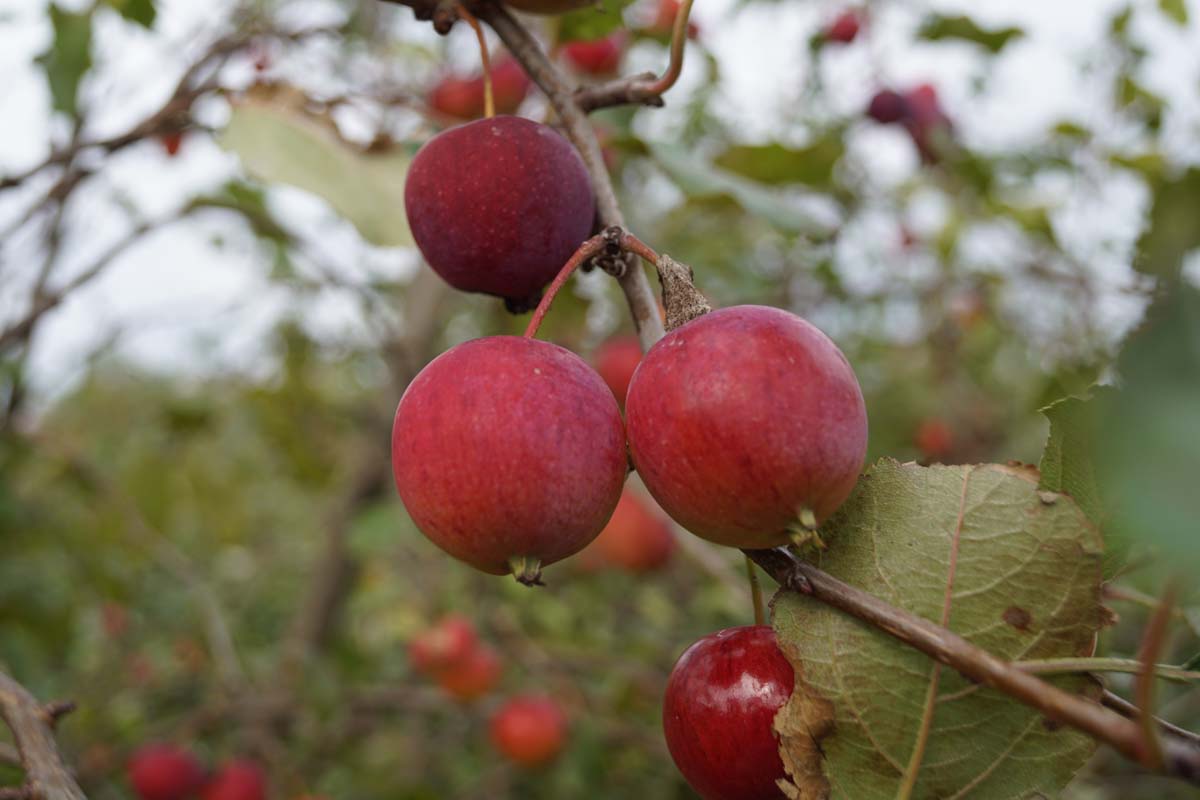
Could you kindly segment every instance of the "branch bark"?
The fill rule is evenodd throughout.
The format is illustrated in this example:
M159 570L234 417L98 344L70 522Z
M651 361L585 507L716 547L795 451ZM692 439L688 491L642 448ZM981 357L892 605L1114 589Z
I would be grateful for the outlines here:
M86 800L86 797L65 765L56 745L53 728L57 715L37 701L27 690L4 672L0 672L0 715L13 733L20 762L25 771L25 783L21 790L29 800Z

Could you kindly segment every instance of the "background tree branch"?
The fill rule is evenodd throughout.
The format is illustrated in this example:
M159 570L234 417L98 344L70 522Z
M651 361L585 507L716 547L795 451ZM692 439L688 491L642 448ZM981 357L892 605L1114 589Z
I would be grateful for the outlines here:
M86 800L85 796L66 766L58 750L53 731L55 721L60 714L55 714L52 709L39 703L26 689L5 673L0 670L0 715L13 733L20 762L25 772L25 785L20 789L29 800Z

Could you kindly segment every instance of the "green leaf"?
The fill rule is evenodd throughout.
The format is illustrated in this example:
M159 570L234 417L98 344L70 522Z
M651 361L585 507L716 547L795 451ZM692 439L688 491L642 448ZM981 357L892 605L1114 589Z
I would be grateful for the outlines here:
M948 628L1003 659L1016 660L1088 655L1103 619L1100 597L1102 546L1098 532L1070 498L1039 489L1033 469L991 465L922 467L884 459L868 471L845 506L821 529L830 546L820 557L821 569L888 602L940 624L945 615ZM871 800L893 798L913 758L923 720L931 725L917 773L914 797L1024 798L1038 795L1056 798L1097 746L1088 736L1044 719L1038 712L994 690L973 683L876 629L803 595L783 591L776 597L774 625L782 648L796 669L796 690L775 723L783 742L781 751L800 784L815 796L826 780L832 797ZM1094 686L1085 678L1055 680L1073 691Z
M1095 476L1092 449L1095 433L1095 406L1087 398L1069 397L1060 400L1040 410L1050 423L1049 435L1039 466L1041 477L1038 485L1043 489L1070 495L1093 523L1100 525L1104 515ZM1100 387L1096 391L1110 391Z
M92 11L76 13L65 11L53 3L48 10L54 34L49 48L36 59L45 72L51 93L53 108L75 117L78 113L78 89L84 75L91 68Z
M774 185L800 183L823 188L831 185L835 166L844 153L844 145L840 133L823 137L802 148L791 148L777 143L759 146L740 145L729 148L716 159L716 164L732 172L763 184Z
M1151 130L1156 131L1161 127L1162 118L1167 102L1159 95L1147 89L1127 74L1121 74L1117 80L1116 99L1119 107L1137 113Z
M229 124L217 139L225 147L238 155L247 171L263 181L288 184L308 191L326 200L335 211L353 224L367 241L380 246L406 246L412 243L403 207L403 187L411 156L406 149L393 149L380 153L366 153L352 148L337 137L328 124L283 104L265 100L250 100L234 106Z
M1181 27L1187 27L1189 17L1187 6L1185 0L1159 0L1159 8L1163 13Z
M561 42L599 39L624 26L623 12L626 7L631 4L633 0L602 0L597 6L591 6L565 14L558 18L557 40Z
M107 4L119 13L126 19L147 28L152 28L156 18L156 9L154 0L107 0Z
M1129 541L1159 546L1171 569L1181 571L1200 569L1200 538L1197 534L1197 522L1200 518L1200 497L1196 480L1200 472L1200 425L1196 424L1200 400L1200 291L1182 284L1151 308L1145 325L1126 345L1116 365L1122 382L1121 390L1099 399L1096 449L1098 482L1113 516L1109 524Z
M828 234L828 225L816 219L784 195L759 184L715 167L695 154L694 150L676 144L660 143L647 143L648 147L656 163L666 171L685 194L696 198L727 197L735 201L748 212L763 218L784 231L817 236Z
M952 39L968 41L980 45L993 54L1000 52L1008 43L1025 35L1022 29L1015 27L1007 27L999 29L984 29L967 16L947 16L936 14L925 19L917 33L920 38L932 41Z
M1091 138L1092 134L1091 130L1075 122L1068 120L1062 120L1052 127L1052 133L1056 136L1064 138L1083 140Z
M1160 181L1153 186L1154 194L1148 225L1138 243L1137 269L1172 281L1178 276L1185 254L1200 246L1200 225L1196 224L1200 216L1200 168L1193 168L1172 180Z

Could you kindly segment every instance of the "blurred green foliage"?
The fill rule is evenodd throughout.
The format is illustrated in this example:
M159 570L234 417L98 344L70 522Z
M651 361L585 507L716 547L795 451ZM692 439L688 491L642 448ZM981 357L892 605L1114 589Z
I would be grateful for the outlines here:
M0 439L0 664L41 697L73 697L81 704L59 734L91 798L128 798L122 770L127 753L147 739L178 739L212 760L249 752L270 764L280 798L320 792L332 798L688 798L660 735L659 702L673 658L705 632L751 620L738 555L697 545L653 578L585 572L568 562L548 570L549 589L533 592L452 563L415 531L390 489L386 451L391 410L412 370L463 338L524 328L488 297L416 297L419 279L370 282L359 299L371 340L318 337L298 313L278 325L262 372L155 375L116 358L98 358L74 388L39 406L19 391L26 350L0 352L0 395L9 407ZM1081 82L1111 82L1109 103L1092 118L1056 120L1037 140L1011 149L978 147L951 132L935 160L890 183L876 176L858 137L904 135L833 108L817 51L797 82L795 110L770 142L748 140L722 109L720 61L699 41L688 54L702 67L701 84L665 130L649 136L641 120L655 109L618 109L595 115L608 130L614 179L632 228L653 247L695 266L699 286L718 305L754 302L789 308L811 319L837 339L861 378L871 422L870 459L1038 463L1049 426L1038 410L1118 376L1127 381L1110 408L1096 474L1113 483L1133 566L1113 583L1119 622L1102 633L1099 653L1130 656L1170 565L1195 556L1197 308L1180 266L1199 243L1200 179L1168 152L1162 129L1174 109L1146 85L1136 18L1158 14L1185 25L1187 4L1163 0L1159 7L1120 9L1097 46L1113 70L1081 73ZM190 202L263 242L263 271L294 296L343 288L300 274L305 244L269 200L273 182L290 182L321 197L374 245L407 243L397 192L408 157L436 126L415 110L391 128L397 109L381 102L370 153L341 137L329 92L292 73L299 102L235 110L219 141L242 159L245 176ZM1135 179L1148 193L1147 217L1132 260L1143 275L1105 284L1064 230L1059 209L1030 187L1062 179L1089 185L1098 172ZM467 614L505 658L502 688L474 706L459 706L409 667L404 648L411 637L449 610ZM353 94L375 88L362 63L383 64L401 76L400 95L421 97L432 47L385 22L408 10L349 4L328 65ZM562 700L573 723L567 751L547 770L529 775L502 762L487 742L487 716L503 696L523 691L547 691ZM55 111L72 117L91 110L79 100L102 14L152 29L157 16L150 0L114 0L82 13L47 7L51 42L40 60ZM615 281L592 274L561 294L541 333L588 356L602 339L628 327ZM328 557L330 535L343 528L349 561L335 619L293 679L284 650ZM1073 800L1194 797L1102 751L1070 789ZM913 29L914 47L967 39L989 58L1019 49L1020 29L993 29L966 16L932 16ZM564 17L558 36L604 36L627 4L616 1ZM1200 610L1192 572L1168 661L1196 653ZM1152 311L1125 353L1105 310L1118 302ZM1200 700L1179 687L1163 687L1164 712L1181 725L1200 724ZM265 31L284 4L250 3L225 22ZM1049 488L1084 494L1071 486L1079 450L1064 444ZM1073 430L1089 464L1096 442L1060 404L1049 415ZM917 434L930 420L944 424L950 438L932 453ZM424 307L437 318L425 336L403 340ZM20 773L0 764L0 785L16 784ZM281 688L294 690L282 711L269 704ZM1133 133L1116 139L1101 134L1116 125ZM364 467L383 479L359 485Z

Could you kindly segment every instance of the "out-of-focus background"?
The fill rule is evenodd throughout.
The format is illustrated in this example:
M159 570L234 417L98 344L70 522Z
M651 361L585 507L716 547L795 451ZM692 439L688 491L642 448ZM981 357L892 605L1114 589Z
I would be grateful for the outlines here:
M476 573L442 555L413 528L392 488L387 453L391 415L408 379L439 351L473 337L523 328L495 299L451 292L420 263L401 207L405 169L420 144L470 110L448 104L446 85L471 85L480 53L465 25L442 38L405 8L374 1L9 0L0 4L0 660L0 665L41 697L74 697L81 708L61 726L60 740L90 798L129 798L125 760L146 741L181 742L213 765L243 755L265 766L276 798L690 798L666 752L658 719L664 681L676 656L700 635L752 619L740 557L676 531L678 545L666 567L649 573L567 562L548 569L545 591ZM1173 368L1141 371L1150 400L1197 378L1196 292L1200 268L1200 8L1193 0L1117 2L696 0L684 74L662 109L622 108L593 114L631 231L693 267L700 287L717 305L756 302L794 310L833 336L855 367L869 405L871 455L952 463L1040 459L1048 427L1040 407L1120 377L1120 347L1143 320L1166 319L1148 351ZM500 658L500 676L480 698L461 702L411 665L408 643L450 611L465 615ZM616 48L621 73L662 70L668 55L658 0L526 20L548 46L624 21ZM488 717L506 697L531 691L553 695L570 719L564 753L540 771L514 767L488 743ZM592 359L607 340L632 331L616 282L593 272L567 286L542 333ZM1118 623L1104 634L1103 652L1131 656L1163 580L1151 545L1113 585ZM1076 799L1196 797L1101 750L1070 790ZM1167 659L1180 663L1199 648L1200 604L1187 585ZM1166 444L1195 440L1200 408L1164 415L1150 403L1140 408ZM1196 693L1164 685L1163 714L1186 726L1200 723ZM522 116L553 122L546 100L518 76L509 88ZM871 99L886 88L920 112L896 123L871 118ZM836 18L851 10L860 28L850 42L831 35ZM560 48L554 56L580 82L598 80ZM21 780L0 758L0 786Z

